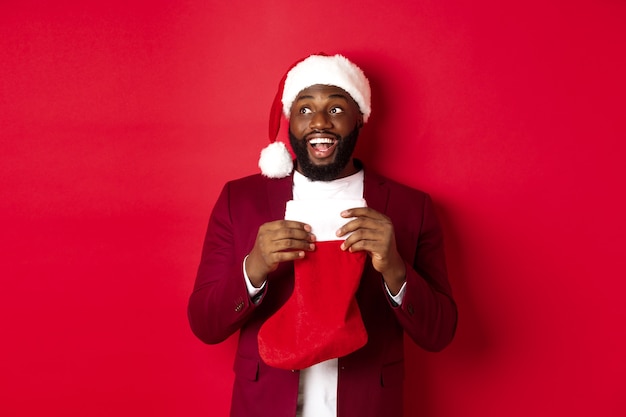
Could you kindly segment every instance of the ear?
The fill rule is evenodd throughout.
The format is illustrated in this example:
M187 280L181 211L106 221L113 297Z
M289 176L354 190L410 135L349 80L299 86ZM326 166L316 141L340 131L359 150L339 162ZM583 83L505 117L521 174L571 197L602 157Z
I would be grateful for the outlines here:
M359 129L363 127L364 123L363 115L364 114L360 113L358 118L357 121L356 125Z

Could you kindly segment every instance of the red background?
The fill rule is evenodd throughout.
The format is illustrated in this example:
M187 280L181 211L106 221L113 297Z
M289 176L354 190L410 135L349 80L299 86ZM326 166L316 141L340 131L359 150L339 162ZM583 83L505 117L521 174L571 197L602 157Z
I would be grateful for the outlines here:
M624 142L626 3L618 0L501 2L485 0L321 1L315 3L242 1L80 2L1 2L0 17L0 416L225 416L228 408L235 337L218 346L203 346L189 331L185 314L208 217L219 190L226 180L256 172L257 153L266 143L268 112L279 79L290 64L313 51L344 52L369 74L373 87L373 113L356 151L368 165L393 178L432 193L445 231L450 275L461 316L456 340L441 354L428 354L408 343L407 416L626 416L625 263Z

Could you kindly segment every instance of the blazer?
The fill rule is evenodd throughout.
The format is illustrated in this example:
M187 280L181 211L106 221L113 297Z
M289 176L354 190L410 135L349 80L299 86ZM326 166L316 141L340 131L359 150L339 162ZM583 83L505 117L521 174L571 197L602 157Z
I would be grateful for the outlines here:
M456 329L457 313L447 276L442 233L429 196L364 169L364 198L369 206L389 217L394 225L397 249L407 265L406 292L401 306L396 306L386 293L381 275L372 266L368 257L356 297L368 335L368 343L362 348L338 360L337 417L403 417L404 333L425 350L438 352L451 342ZM284 218L285 203L292 198L292 176L281 179L269 179L258 174L229 182L224 186L211 214L195 283L188 305L188 316L192 332L207 344L219 343L238 331L239 338L234 367L235 376L230 417L295 417L300 372L273 368L262 362L258 350L257 334L263 322L283 305L292 292L294 283L293 262L283 263L268 277L265 292L259 303L253 303L248 295L243 274L243 260L254 245L259 226L267 222Z

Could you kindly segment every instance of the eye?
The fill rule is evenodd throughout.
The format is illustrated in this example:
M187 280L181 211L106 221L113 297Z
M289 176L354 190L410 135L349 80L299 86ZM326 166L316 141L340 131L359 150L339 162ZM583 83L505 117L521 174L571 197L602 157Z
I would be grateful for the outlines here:
M329 112L331 113L329 114L338 114L343 113L344 110L340 107L332 107Z
M306 107L303 107L299 109L299 113L302 114L311 114L312 112L310 108Z

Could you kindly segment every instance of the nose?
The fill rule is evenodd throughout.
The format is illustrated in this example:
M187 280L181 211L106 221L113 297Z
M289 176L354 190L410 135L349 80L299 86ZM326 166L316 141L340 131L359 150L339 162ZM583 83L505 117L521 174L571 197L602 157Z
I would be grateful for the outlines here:
M321 111L322 112L314 112L312 117L311 117L309 126L313 130L321 130L328 129L332 127L332 123L329 114L325 112Z

